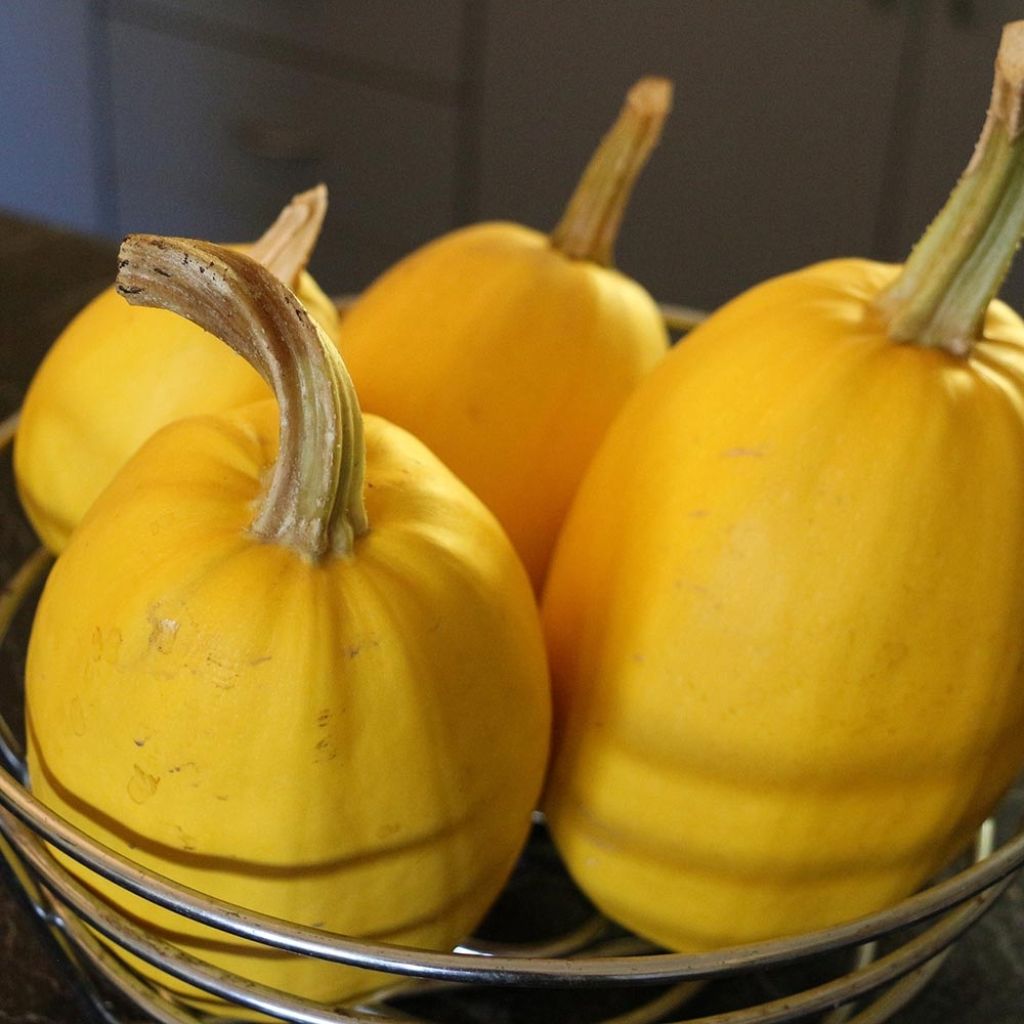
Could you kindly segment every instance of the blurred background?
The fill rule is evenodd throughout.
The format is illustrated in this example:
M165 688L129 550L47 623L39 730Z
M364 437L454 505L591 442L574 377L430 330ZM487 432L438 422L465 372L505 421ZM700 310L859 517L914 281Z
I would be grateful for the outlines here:
M458 225L483 219L513 219L544 230L554 226L588 158L638 76L669 75L676 84L675 110L627 213L617 252L619 266L664 301L710 309L763 278L838 254L901 260L942 203L968 160L985 116L1001 25L1024 14L1022 0L0 0L0 417L14 411L46 347L77 309L114 278L117 238L132 230L232 241L256 239L291 195L323 180L331 190L331 208L311 271L334 294L355 292L411 249ZM899 1021L1020 1024L1023 984L1020 949L1024 910L1019 884L959 948L937 981ZM84 1016L45 952L33 944L30 914L15 916L11 895L0 885L0 1021L78 1021ZM13 489L7 476L0 489L0 552L31 549L31 534L13 508ZM0 653L0 667L11 680L22 674L23 644L8 644ZM1024 267L1017 267L1003 294L1024 308ZM783 994L768 977L755 979L756 998ZM744 988L727 990L739 1006Z
M1024 14L1021 0L217 0L8 0L0 5L0 210L111 240L134 230L196 235L222 241L256 238L292 193L325 180L333 200L313 272L330 292L356 291L408 250L456 225L480 219L509 218L543 229L553 226L589 154L616 114L628 85L645 72L671 76L677 101L660 146L639 184L618 245L618 264L664 300L710 308L762 278L827 256L854 254L900 260L939 207L969 157L986 109L1000 25Z

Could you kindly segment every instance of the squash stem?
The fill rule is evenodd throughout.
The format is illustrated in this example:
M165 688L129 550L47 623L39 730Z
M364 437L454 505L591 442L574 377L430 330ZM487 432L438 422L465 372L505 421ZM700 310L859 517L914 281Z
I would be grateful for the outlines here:
M552 246L571 259L589 260L603 266L612 266L614 258L614 247L624 212L637 179L659 139L664 122L671 108L673 91L672 83L665 78L647 77L637 82L630 90L618 118L595 152L550 239Z
M913 250L897 280L876 299L876 308L886 323L891 340L942 349L956 356L966 356L982 334L986 310L1004 281L1024 229L1024 20L1005 26L997 58L992 98L985 125L973 156L948 201Z
M259 240L242 248L249 256L259 262L293 290L297 287L300 274L306 268L320 235L327 208L327 190L325 185L319 184L308 191L295 195Z
M263 266L246 255L207 242L133 234L122 242L116 288L132 304L169 309L218 337L252 364L274 391L280 411L279 450L250 528L256 536L291 547L315 562L329 554L349 555L357 538L368 530L363 494L365 454L361 414L349 375L336 349L291 292Z

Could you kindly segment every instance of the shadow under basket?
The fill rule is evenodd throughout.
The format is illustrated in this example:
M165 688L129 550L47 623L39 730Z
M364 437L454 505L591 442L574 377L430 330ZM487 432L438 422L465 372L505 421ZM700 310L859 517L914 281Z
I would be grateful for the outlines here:
M478 935L450 954L358 940L262 915L184 888L103 847L39 803L27 789L23 746L10 722L0 714L0 863L97 1020L118 1024L143 1021L189 1024L210 1019L127 967L115 950L121 948L227 1003L217 1020L231 1020L231 1004L251 1019L254 1012L305 1024L369 1024L380 1021L510 1024L652 1024L657 1021L687 1021L691 1024L780 1024L795 1020L822 1024L880 1024L909 1003L940 968L952 945L991 908L1024 865L1024 822L1008 829L1002 819L1014 816L1016 790L978 833L973 857L918 893L879 913L814 933L696 955L668 954L629 934L594 911L566 874L539 817L518 868ZM224 932L294 953L391 973L395 984L340 1008L321 1005L246 980L191 958L144 930L95 897L53 858L47 843L133 893ZM24 642L7 633L16 618L26 631L31 602L51 562L41 550L20 561L19 550L0 551L0 564L13 567L0 594L0 642ZM673 335L685 333L701 315L680 307L663 307ZM18 708L21 679L0 679L0 708ZM8 450L18 422L15 415L0 425L0 447ZM5 533L5 545L24 548L24 542ZM7 506L17 504L8 480Z

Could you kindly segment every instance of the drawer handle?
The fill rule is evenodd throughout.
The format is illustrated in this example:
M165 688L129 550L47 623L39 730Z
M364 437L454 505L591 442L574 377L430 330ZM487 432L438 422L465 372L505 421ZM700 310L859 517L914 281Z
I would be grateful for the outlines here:
M287 123L255 119L239 122L231 133L240 146L251 155L267 160L278 162L312 162L324 160L328 154L323 138L306 128Z

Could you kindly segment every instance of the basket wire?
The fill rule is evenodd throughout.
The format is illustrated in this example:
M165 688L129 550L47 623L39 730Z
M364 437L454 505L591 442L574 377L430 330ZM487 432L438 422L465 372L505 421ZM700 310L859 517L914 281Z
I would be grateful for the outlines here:
M132 970L95 933L171 975L235 1005L299 1024L379 1024L382 1020L421 1021L394 1004L414 995L468 986L590 989L613 986L660 986L665 989L630 1010L602 1020L599 1024L648 1024L668 1018L689 1024L785 1024L819 1015L819 1024L881 1024L914 999L940 968L953 943L991 908L1024 865L1024 821L1014 836L998 845L994 821L986 822L977 837L973 864L879 913L813 933L690 956L661 952L634 938L606 940L609 923L598 915L551 941L515 944L476 941L447 953L363 941L274 918L212 898L145 869L100 844L39 803L29 792L24 753L12 726L0 714L0 856L40 922L47 928L104 1024L128 1024L129 1019L112 1009L96 982L97 978L150 1021L160 1024L196 1024L208 1018ZM398 975L396 983L350 1006L333 1009L218 969L151 935L94 896L50 855L46 842L132 893L191 919L277 949ZM787 965L832 952L852 950L853 964L846 973L797 993L736 1010L695 1018L673 1016L709 981ZM51 564L51 557L40 549L28 558L0 591L0 640ZM684 333L700 319L700 313L681 307L663 307L670 330ZM8 447L17 428L17 415L0 422L0 449ZM879 956L879 941L896 940L891 951ZM909 937L901 934L928 922Z

